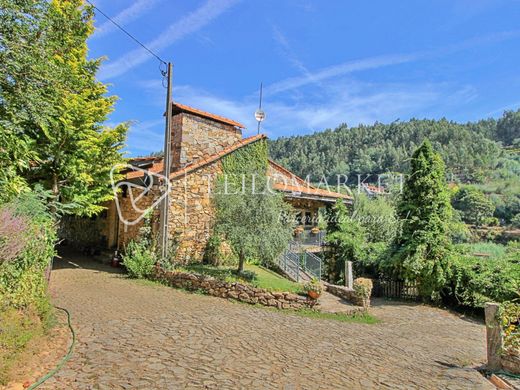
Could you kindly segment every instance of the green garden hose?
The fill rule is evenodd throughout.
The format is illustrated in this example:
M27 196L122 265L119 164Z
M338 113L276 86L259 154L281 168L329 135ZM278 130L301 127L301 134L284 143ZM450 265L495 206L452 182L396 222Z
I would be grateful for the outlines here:
M68 326L72 335L72 341L69 348L67 353L53 370L52 370L29 387L28 390L32 390L36 388L42 384L57 373L70 358L72 354L76 339L75 332L71 324L71 317L69 312L67 309L55 306L56 308L63 311L67 314L67 318Z

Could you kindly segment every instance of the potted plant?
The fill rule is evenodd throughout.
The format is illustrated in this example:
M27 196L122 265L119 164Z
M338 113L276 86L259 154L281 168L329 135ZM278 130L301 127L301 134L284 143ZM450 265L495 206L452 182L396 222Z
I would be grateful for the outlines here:
M314 278L311 281L307 282L304 286L304 290L307 294L309 298L313 300L317 300L322 293L323 291L323 285L318 279Z
M319 227L315 226L311 229L311 233L314 234L318 234L320 231Z
M300 225L301 226L297 226L294 230L294 234L297 236L303 233L304 231L304 227Z

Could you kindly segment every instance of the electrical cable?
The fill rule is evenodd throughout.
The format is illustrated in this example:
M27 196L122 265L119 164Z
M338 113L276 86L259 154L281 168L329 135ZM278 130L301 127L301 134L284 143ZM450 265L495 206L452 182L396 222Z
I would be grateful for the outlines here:
M112 23L124 33L158 60L163 64L165 65L168 63L165 61L145 45L142 43L135 37L125 29L119 24L111 18L94 4L89 0L84 0L88 3L102 15Z
M64 311L67 315L67 321L72 337L72 341L70 345L67 353L61 360L56 367L44 376L40 378L37 382L28 387L28 390L32 390L35 389L57 373L70 358L72 355L76 340L76 335L71 323L71 317L69 312L67 309L55 306L58 309Z

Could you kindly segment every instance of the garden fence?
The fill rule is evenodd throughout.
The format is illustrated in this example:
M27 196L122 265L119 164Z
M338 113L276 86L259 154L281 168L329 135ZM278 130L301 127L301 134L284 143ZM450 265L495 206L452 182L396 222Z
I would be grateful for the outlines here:
M407 300L415 300L419 299L418 287L416 282L412 281L407 281L398 279L394 279L385 277L381 277L375 280L373 292L373 296L378 297L391 298Z

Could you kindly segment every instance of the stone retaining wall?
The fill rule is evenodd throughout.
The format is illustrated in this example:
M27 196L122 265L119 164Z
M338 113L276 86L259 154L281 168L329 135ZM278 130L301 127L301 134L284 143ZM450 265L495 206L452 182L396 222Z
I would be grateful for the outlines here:
M502 368L505 370L518 375L520 374L520 356L506 355L502 355L501 360Z
M359 306L363 306L363 298L358 296L355 291L351 288L346 287L332 284L324 282L325 290L331 294L350 302L355 305Z
M273 292L266 289L251 286L235 282L231 283L223 281L204 275L174 271L166 271L162 269L155 269L154 278L176 288L181 288L192 291L197 291L201 290L210 295L223 298L229 298L243 302L253 304L260 304L266 306L275 307L281 309L294 309L309 308L314 306L315 302L305 297L293 293L285 292Z

